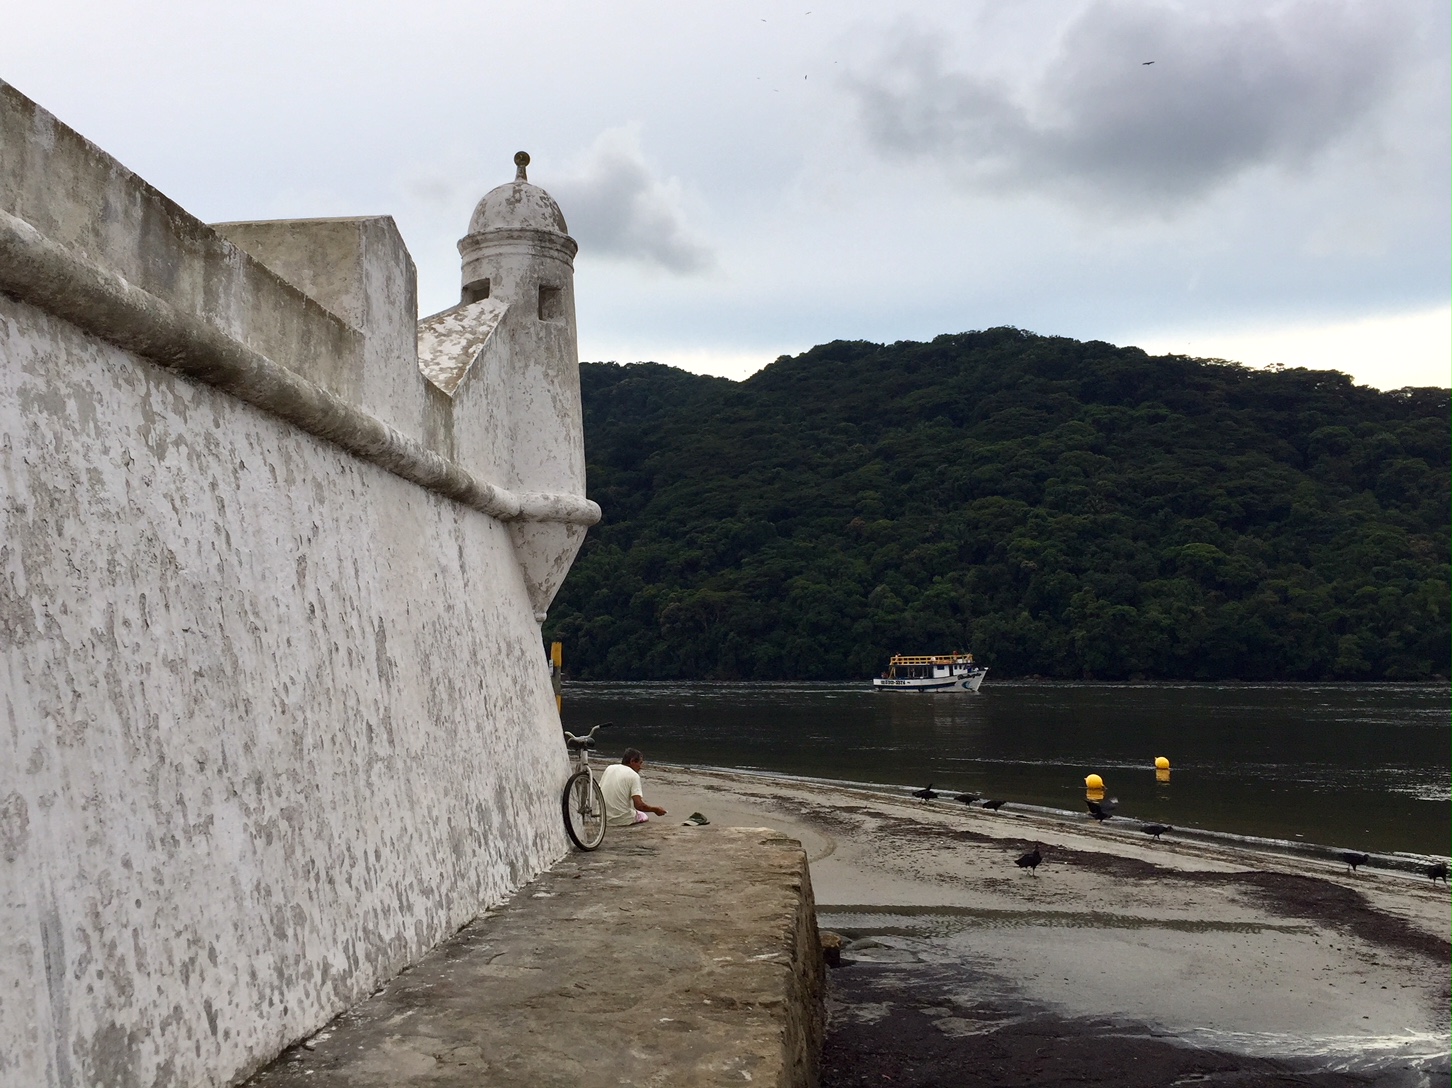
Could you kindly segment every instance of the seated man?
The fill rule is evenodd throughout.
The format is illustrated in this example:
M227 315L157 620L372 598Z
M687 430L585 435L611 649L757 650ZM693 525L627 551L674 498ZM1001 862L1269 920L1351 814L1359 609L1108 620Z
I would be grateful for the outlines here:
M644 757L638 749L630 748L625 751L619 764L607 766L598 781L605 801L608 826L626 826L647 821L650 813L660 816L666 815L666 809L647 804L643 798L640 775Z

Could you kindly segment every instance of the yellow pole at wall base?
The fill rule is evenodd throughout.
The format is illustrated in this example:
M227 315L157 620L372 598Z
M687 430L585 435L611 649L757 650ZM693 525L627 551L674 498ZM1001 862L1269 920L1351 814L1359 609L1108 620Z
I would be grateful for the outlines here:
M562 664L563 660L562 641L553 641L550 647L551 684L555 694L557 713L562 715Z

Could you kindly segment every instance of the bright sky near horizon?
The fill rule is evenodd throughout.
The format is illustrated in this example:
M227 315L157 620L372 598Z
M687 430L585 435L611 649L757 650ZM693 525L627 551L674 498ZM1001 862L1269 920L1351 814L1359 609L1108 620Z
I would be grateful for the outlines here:
M581 247L576 274L582 358L659 362L741 378L776 358L831 339L903 340L1000 325L1178 353L1339 369L1380 388L1449 384L1449 9L1444 0L910 0L897 3L747 0L493 3L456 0L196 1L51 0L7 12L0 62L4 78L206 221L392 213L419 267L421 312L436 312L458 300L458 240L480 195L513 176L512 153L531 152L530 178L556 196Z

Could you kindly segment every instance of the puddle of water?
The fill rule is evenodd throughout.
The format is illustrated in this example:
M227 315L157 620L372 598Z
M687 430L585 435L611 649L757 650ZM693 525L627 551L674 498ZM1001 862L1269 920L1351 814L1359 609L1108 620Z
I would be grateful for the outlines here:
M1445 1079L1449 1068L1449 1037L1445 1033L1406 1031L1370 1036L1230 1032L1191 1028L1180 1034L1187 1043L1212 1049L1264 1057L1313 1060L1333 1071L1372 1076L1377 1084L1427 1084L1429 1075L1438 1075Z
M1086 1017L1103 1025L1109 1035L1127 1038L1172 1038L1190 1047L1256 1057L1299 1060L1321 1069L1352 1074L1387 1088L1412 1088L1447 1082L1449 1041L1447 1032L1406 1027L1422 1018L1416 1000L1398 992L1347 1004L1346 990L1323 978L1310 979L1290 1001L1295 1011L1283 1016L1273 993L1237 991L1264 1012L1247 1015L1231 992L1196 994L1193 986L1160 995L1148 1004L1130 999L1155 982L1135 975L1145 964L1109 959L1117 967L1104 981L1125 983L1126 994L1096 990L1097 1011L1088 1012L1082 1000L1059 1000L1066 993L1083 995L1106 949L1072 946L1080 964L1059 963L1049 979L1038 962L1025 972L1021 947L1005 951L974 936L1006 912L971 908L863 906L819 911L820 923L850 938L843 959L876 966L885 991L908 994L913 1008L942 1002L944 1009L935 1022L947 1036L964 1037L986 1035L1024 1016L1044 1013L1076 1022ZM1098 929L1218 932L1235 936L1269 930L1261 947L1281 948L1281 933L1314 934L1311 926L1228 923L1171 923L1134 917L1040 912L1037 925L1092 925ZM1263 977L1252 967L1230 967L1220 986L1261 986ZM1152 958L1177 937L1168 935L1139 952ZM1019 947L1042 944L1028 932L1013 939ZM1377 1022L1356 1030L1356 1014L1365 1011ZM1231 946L1237 957L1246 951L1246 945ZM1064 973L1064 991L1059 991L1059 971ZM1225 1011L1224 999L1239 1010Z

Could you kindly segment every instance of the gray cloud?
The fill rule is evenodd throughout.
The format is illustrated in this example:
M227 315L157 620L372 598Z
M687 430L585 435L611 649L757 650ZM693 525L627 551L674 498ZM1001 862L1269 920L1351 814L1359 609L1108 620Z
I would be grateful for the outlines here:
M937 158L978 187L1046 189L1126 203L1175 204L1204 194L1250 168L1263 165L1300 166L1344 136L1376 109L1395 87L1411 30L1397 3L1359 5L1333 0L1268 5L1257 3L1188 6L1106 0L1092 4L1065 28L1050 64L1024 85L1014 86L953 69L945 47L925 34L909 34L867 74L847 80L869 140L880 153Z
M715 263L714 251L689 228L683 206L681 187L675 179L661 178L647 163L640 147L637 128L629 126L602 132L574 172L545 183L565 213L571 231L587 254L621 259L683 275L704 272Z

